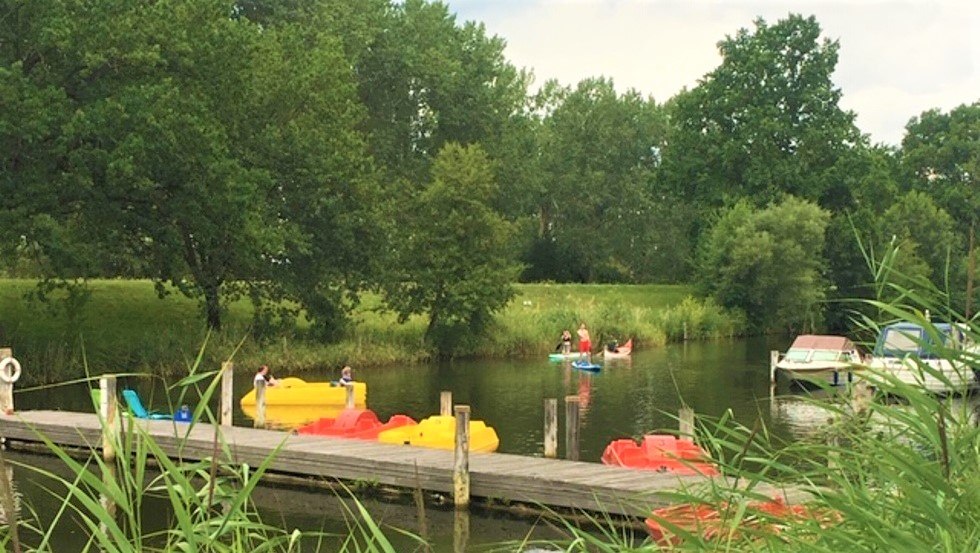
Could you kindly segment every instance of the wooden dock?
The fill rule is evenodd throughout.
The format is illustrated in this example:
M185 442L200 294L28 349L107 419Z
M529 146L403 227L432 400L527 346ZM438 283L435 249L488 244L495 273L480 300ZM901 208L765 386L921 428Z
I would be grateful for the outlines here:
M198 459L212 456L216 432L231 454L230 462L257 466L274 453L269 471L280 474L366 482L412 489L418 486L427 491L452 494L453 451L449 451L373 442L298 435L281 431L203 424L189 424L125 418L125 424L140 424L166 453L175 458ZM521 502L541 506L578 509L630 516L645 516L650 509L668 504L665 494L709 483L707 477L674 475L612 467L599 464L496 453L470 455L470 484L472 497ZM58 445L97 449L102 442L102 430L97 415L76 412L37 410L0 415L0 434L12 448L19 442L38 443L40 433Z

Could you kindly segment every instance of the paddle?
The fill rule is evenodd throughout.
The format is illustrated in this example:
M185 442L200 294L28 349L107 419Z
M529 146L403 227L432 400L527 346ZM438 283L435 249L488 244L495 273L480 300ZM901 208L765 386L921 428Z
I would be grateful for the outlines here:
M555 350L556 352L560 351L561 347L562 347L562 343L560 342L556 345Z

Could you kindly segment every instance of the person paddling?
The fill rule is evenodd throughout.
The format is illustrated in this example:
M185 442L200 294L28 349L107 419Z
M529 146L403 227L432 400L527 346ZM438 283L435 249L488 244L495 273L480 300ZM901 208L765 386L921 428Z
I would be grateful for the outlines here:
M571 352L572 336L569 330L565 329L562 333L561 337L560 346L561 353L566 355Z
M591 362L591 340L589 332L586 327L585 323L583 322L577 332L579 339L579 351L580 355L587 355L587 357Z
M352 377L352 368L349 366L344 366L342 370L340 379L338 380L338 384L345 385L352 384L354 381Z

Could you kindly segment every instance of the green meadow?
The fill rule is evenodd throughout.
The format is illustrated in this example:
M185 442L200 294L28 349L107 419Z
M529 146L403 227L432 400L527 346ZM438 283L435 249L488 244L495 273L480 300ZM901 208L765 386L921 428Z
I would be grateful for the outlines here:
M150 280L97 280L89 282L90 295L81 307L71 311L59 300L42 303L26 298L36 285L32 280L0 279L0 345L10 346L29 370L31 381L56 381L83 375L86 364L92 372L115 371L148 371L163 375L183 374L205 343L204 361L214 364L226 359L250 366L265 363L293 372L350 364L360 366L422 362L431 356L423 340L426 320L419 316L400 325L393 314L382 309L379 296L365 295L352 316L353 325L339 343L323 344L309 337L302 319L290 330L270 336L259 336L251 331L252 307L245 299L226 305L223 330L208 336L197 301L174 293L159 299ZM596 347L606 340L634 338L637 347L655 347L687 336L691 339L738 334L744 327L739 319L704 301L692 299L690 287L682 285L615 285L518 284L516 298L498 314L484 337L464 346L457 355L468 357L499 357L540 355L553 349L563 328L573 330L583 321L590 327Z

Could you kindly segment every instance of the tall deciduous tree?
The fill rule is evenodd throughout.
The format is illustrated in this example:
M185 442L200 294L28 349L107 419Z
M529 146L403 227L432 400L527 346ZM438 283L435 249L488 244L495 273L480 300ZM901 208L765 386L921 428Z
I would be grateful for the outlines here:
M841 92L830 80L837 62L838 42L820 38L821 30L815 18L792 15L772 25L757 19L754 31L743 29L717 44L724 61L719 67L704 77L696 88L682 93L672 101L672 119L676 124L664 154L664 180L670 192L685 201L695 203L703 212L747 198L760 207L788 193L825 204L825 194L841 176L832 169L846 151L863 140L853 123L854 115L838 107Z
M781 202L758 211L747 201L742 201L726 211L707 233L699 249L697 281L702 291L710 295L726 308L740 310L754 326L762 330L797 330L822 323L821 302L825 295L826 285L822 278L824 234L830 215L813 203L788 196Z
M494 197L497 188L488 156L477 146L464 147L449 143L437 157L432 169L432 181L415 197L407 201L400 212L402 216L393 245L392 270L385 291L386 302L403 321L415 314L427 314L429 319L426 336L440 353L450 353L465 337L477 334L489 323L491 314L504 306L514 295L513 283L520 268L513 263L513 227L489 205L488 199Z
M547 113L540 132L540 177L546 184L539 199L539 244L531 261L539 277L590 282L598 280L630 280L650 276L649 268L636 263L646 259L657 245L665 245L667 241L658 241L658 227L664 222L655 217L656 200L651 195L650 184L663 144L666 122L665 113L652 101L632 91L618 95L611 81L604 79L587 79L573 90L552 86L546 88ZM551 266L552 273L541 270Z

